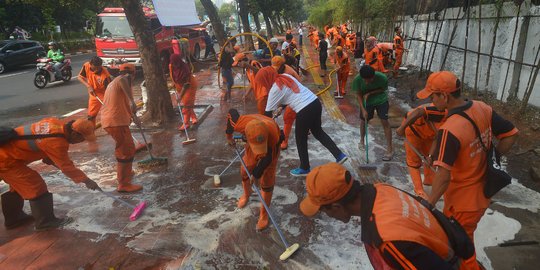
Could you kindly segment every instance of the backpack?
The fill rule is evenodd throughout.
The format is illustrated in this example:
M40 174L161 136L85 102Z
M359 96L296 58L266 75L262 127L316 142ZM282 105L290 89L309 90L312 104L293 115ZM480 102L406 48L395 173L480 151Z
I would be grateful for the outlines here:
M0 146L2 146L14 140L33 140L37 139L55 137L60 137L64 139L65 135L61 133L48 134L26 135L18 135L15 129L9 127L1 126L0 127Z

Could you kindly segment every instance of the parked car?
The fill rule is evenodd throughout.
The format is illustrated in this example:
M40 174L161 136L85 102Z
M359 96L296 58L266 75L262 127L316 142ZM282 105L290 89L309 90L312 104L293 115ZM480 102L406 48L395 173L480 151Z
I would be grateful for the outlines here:
M47 54L44 48L38 41L26 40L2 40L0 43L0 74L4 73L7 68L23 65L30 64L35 64L37 59L39 58L38 55Z

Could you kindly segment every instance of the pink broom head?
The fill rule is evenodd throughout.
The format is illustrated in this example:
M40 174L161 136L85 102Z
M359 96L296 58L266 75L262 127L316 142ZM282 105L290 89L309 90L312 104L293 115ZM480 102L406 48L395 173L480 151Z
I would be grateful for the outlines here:
M130 220L133 221L134 221L141 215L143 211L146 207L146 203L147 202L143 201L137 205L134 209L134 210L130 216Z

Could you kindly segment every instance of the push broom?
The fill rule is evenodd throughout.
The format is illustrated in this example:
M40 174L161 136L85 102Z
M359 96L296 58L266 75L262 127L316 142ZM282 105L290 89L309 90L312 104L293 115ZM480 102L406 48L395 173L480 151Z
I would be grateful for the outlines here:
M221 186L221 181L220 177L231 167L238 158L238 156L235 156L235 157L228 165L219 175L215 175L213 176L214 186L218 187ZM244 153L245 149L244 149L240 152L240 156L241 155Z
M164 157L154 157L148 144L144 133L140 122L135 113L134 112L132 116L134 120L134 121L137 126L144 141L149 154L150 158L145 159L138 162L139 167L144 167L146 168L159 166L168 164L168 159Z
M130 216L130 221L134 221L141 215L143 211L146 207L146 203L147 202L143 201L136 205L131 204L124 200L105 192L99 188L97 190L101 193L126 206L132 209L133 209L133 211Z
M270 219L277 231L286 249L280 256L279 259L283 261L287 260L295 251L299 249L299 244L295 243L290 246L284 237L282 232L275 221L273 215L272 215L268 206L264 200L259 190L255 184L252 184L252 188L256 192ZM251 175L247 167L242 158L240 153L236 147L234 147L235 152L240 160L243 167L246 172L247 176L251 179Z
M137 153L146 149L145 145L144 145L137 140L133 135L131 135L133 140L135 144L136 152ZM92 92L94 96L101 104L102 105L104 105L104 103L95 92L93 89ZM151 142L147 144L149 147L150 149L152 146L152 142Z
M195 138L191 139L189 137L186 125L188 123L184 123L184 129L186 136L186 140L181 143L184 145L186 145L197 142ZM180 104L180 102L177 91L174 91L175 93L177 104L178 109L183 122L184 121L185 121Z
M377 168L377 166L372 164L369 164L369 145L368 126L368 119L364 119L365 127L365 150L366 164L360 165L360 169L365 170L376 170ZM365 107L366 102L364 99L364 109Z

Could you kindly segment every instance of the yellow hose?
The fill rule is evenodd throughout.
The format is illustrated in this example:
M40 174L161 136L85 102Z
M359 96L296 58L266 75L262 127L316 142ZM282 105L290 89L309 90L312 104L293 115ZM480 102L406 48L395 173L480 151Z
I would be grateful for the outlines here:
M325 92L331 87L333 83L332 78L333 73L338 72L336 71L340 68L337 68L333 70L329 73L328 77L329 75L329 84L322 90L316 93L317 96L319 96Z
M249 32L244 32L246 33L240 33L229 38L227 40L221 48L220 51L218 59L218 63L220 62L223 51L225 47L229 44L230 40L240 36L248 36L246 35L254 36L261 40L265 42L268 48L270 48L270 45L268 41L259 35L258 34ZM220 73L221 67L218 66L218 86L221 90L221 86ZM273 51L269 49L271 57L273 57Z

